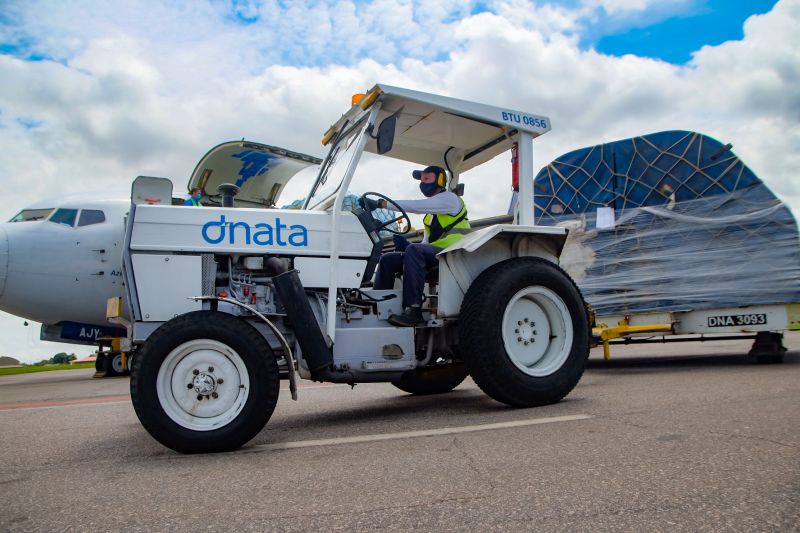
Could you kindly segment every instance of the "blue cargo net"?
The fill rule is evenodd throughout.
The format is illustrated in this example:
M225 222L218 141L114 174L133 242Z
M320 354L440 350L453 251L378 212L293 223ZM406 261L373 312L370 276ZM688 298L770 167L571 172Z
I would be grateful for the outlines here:
M567 226L571 231L561 259L562 266L571 274L600 316L655 311L672 311L800 302L800 245L796 222L790 211L734 153L729 146L696 132L667 131L581 149L561 156L539 172L534 181L536 219L538 224ZM598 224L600 211L604 222Z
M666 131L580 149L561 156L539 172L535 179L535 195L536 217L542 224L549 217L590 212L599 207L613 207L618 214L626 209L648 206L658 206L727 194L760 185L765 189L759 192L761 199L776 199L750 169L731 151L731 147L699 133L683 131Z

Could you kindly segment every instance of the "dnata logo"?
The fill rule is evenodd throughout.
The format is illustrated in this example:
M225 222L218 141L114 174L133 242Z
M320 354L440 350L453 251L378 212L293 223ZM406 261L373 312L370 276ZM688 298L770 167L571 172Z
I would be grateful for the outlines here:
M205 241L211 244L218 244L224 241L227 235L228 243L232 245L243 242L248 245L252 243L263 246L288 246L303 247L308 245L308 231L306 227L301 225L294 225L288 226L282 223L280 218L276 217L273 225L266 223L258 223L252 226L246 222L230 222L226 221L225 215L220 215L220 219L216 221L209 221L202 226L202 236Z

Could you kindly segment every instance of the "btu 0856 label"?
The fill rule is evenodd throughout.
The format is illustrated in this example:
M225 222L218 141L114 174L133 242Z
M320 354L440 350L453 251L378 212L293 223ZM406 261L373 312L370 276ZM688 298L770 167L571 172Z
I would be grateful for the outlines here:
M548 128L547 121L542 118L530 116L514 112L502 112L501 115L503 121L512 122L540 128Z

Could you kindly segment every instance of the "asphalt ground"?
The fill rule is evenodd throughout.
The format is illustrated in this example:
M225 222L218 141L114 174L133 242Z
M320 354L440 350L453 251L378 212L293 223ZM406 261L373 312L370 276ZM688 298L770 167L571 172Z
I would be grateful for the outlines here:
M266 429L239 452L184 457L161 446L140 426L129 400L127 378L92 379L93 369L0 377L0 531L169 531L187 530L296 531L326 530L675 531L800 531L800 333L790 333L784 341L790 351L781 365L756 365L743 356L750 344L742 341L630 346L616 349L609 363L595 350L579 386L560 404L532 409L513 409L492 401L469 380L449 394L414 398L385 383L355 386L303 384L296 403L290 399L285 381L278 406Z

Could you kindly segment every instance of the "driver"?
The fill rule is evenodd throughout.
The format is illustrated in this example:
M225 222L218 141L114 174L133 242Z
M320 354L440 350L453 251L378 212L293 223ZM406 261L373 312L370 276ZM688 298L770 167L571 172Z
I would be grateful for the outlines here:
M389 208L393 205L400 210L412 213L424 214L425 235L422 242L409 244L403 237L395 240L397 251L383 254L378 265L374 289L392 289L396 275L403 274L403 312L398 315L391 315L388 319L389 323L401 327L413 327L425 324L421 310L422 297L427 269L436 264L436 254L460 240L470 229L466 207L463 199L454 193L446 190L447 176L445 170L437 166L430 166L422 170L415 170L412 174L413 178L420 181L419 188L426 198L418 200L400 200L388 202L382 199L376 202L368 201L370 208Z

